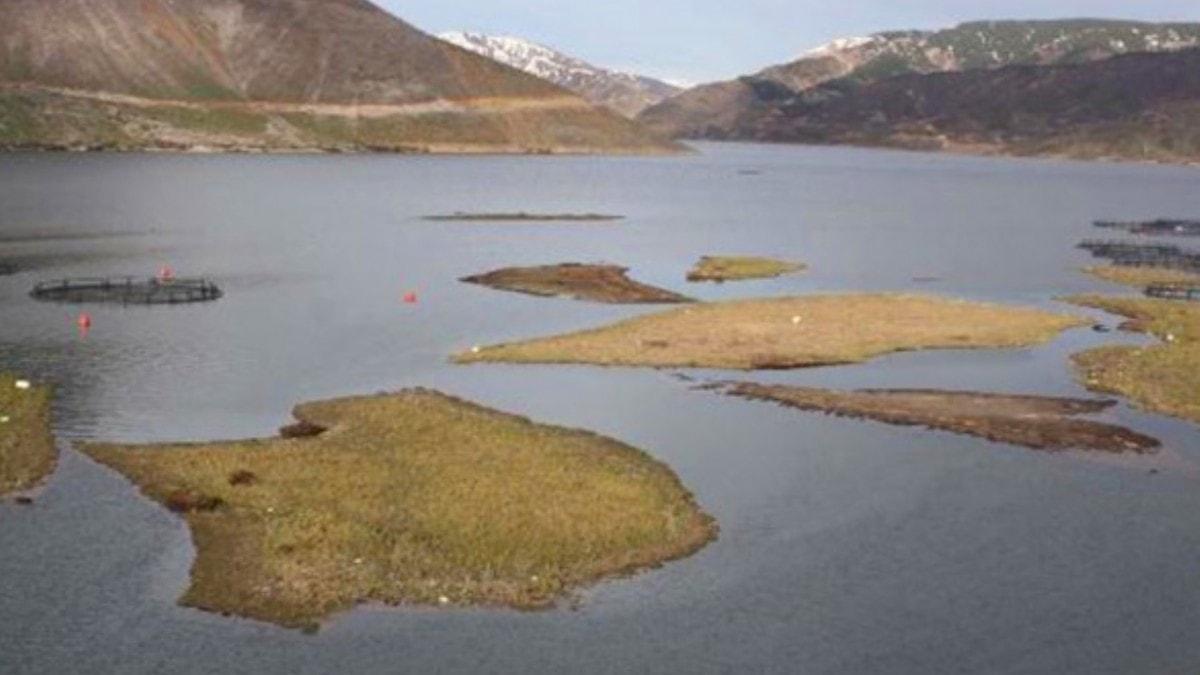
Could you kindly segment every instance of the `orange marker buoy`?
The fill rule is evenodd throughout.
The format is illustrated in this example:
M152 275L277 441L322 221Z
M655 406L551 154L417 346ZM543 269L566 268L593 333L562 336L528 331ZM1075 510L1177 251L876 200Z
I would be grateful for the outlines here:
M413 292L407 292L403 297L403 301L407 304L418 304L418 297L417 293Z

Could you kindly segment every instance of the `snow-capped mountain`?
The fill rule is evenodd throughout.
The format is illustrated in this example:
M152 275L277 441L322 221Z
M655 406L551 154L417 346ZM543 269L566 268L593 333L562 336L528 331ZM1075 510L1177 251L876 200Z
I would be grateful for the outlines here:
M449 32L438 35L441 39L468 50L531 74L575 92L595 103L606 106L626 116L633 117L643 110L680 92L680 88L652 78L602 68L536 43L516 37L496 36L465 32Z

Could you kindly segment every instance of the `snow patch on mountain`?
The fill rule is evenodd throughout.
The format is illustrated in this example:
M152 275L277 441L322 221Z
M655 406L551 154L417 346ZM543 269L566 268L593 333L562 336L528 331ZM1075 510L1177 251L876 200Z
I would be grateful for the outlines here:
M679 92L679 88L665 82L631 73L599 67L546 46L522 38L510 36L494 36L473 32L455 31L439 34L440 39L571 90L595 102L632 117L645 108L655 104Z

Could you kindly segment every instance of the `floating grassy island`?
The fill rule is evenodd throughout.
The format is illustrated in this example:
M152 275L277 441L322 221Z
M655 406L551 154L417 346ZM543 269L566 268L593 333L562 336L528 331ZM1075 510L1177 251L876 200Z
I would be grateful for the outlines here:
M720 282L773 278L803 271L808 268L803 264L762 257L730 256L704 256L687 275L687 280L691 282Z
M425 216L424 220L435 222L490 222L509 223L598 222L613 222L624 220L623 216L606 214L590 213L530 213L526 212L500 213L471 213L457 212L452 214L433 215Z
M614 304L636 304L681 303L693 302L690 298L670 291L634 281L627 276L628 268L610 265L590 265L569 263L547 266L506 268L480 275L465 277L461 281L498 289L545 297L558 297L563 296L581 300Z
M9 375L0 375L0 496L34 488L54 470L57 455L51 429L51 393L48 387L32 386Z
M892 352L941 348L1017 348L1049 342L1065 329L1085 324L1079 318L1023 308L967 302L928 296L893 294L851 294L843 295L788 297L699 304L627 320L605 327L564 335L476 349L455 357L456 362L561 363L624 366L721 368L726 369L781 369L855 363Z
M83 451L128 477L152 498L187 517L198 550L190 587L181 602L192 607L307 628L322 618L362 602L503 606L524 609L545 608L573 589L605 577L636 571L691 554L716 537L716 527L669 468L628 445L587 432L542 425L426 390L410 390L396 394L304 404L294 411L300 424L287 428L286 438L191 445L128 446L88 444Z
M1200 283L1200 273L1191 272L1186 270L1109 265L1083 268L1085 272L1103 280L1118 284L1140 288L1158 284L1195 284Z
M874 390L842 391L749 383L733 383L718 387L729 395L752 400L773 402L787 407L856 419L867 419L900 426L920 426L1044 451L1085 450L1112 453L1148 453L1161 446L1158 440L1121 427L1077 417L1101 412L1116 405L1117 401L1070 399L1037 396L934 390Z

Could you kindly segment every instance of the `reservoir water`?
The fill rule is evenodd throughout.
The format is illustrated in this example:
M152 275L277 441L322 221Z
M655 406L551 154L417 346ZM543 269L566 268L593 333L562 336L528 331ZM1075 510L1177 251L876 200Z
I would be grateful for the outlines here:
M1124 292L1078 273L1089 258L1074 245L1094 234L1091 221L1200 215L1200 173L1191 168L976 158L833 148L705 145L682 158L574 158L330 156L0 155L0 369L53 382L62 464L32 507L0 503L0 673L316 673L545 672L1064 673L1195 672L1200 662L1200 428L1121 406L1101 417L1163 439L1164 452L1137 460L1043 453L941 433L824 417L697 391L669 371L572 367L452 366L446 356L474 345L582 328L651 310L513 295L457 282L458 278L504 266L579 261L627 264L636 279L707 299L858 290L915 291L1087 313L1114 326L1116 319L1062 305L1054 299L1074 292ZM364 607L337 617L315 636L179 607L193 553L186 526L119 477L71 450L74 440L201 440L272 435L297 402L420 385L546 422L591 429L641 447L670 465L722 526L721 539L687 560L586 590L575 607L539 613ZM905 353L859 366L747 375L749 379L833 387L937 387L1087 397L1070 372L1069 354L1091 346L1136 338L1081 329L1037 350ZM82 339L69 306L33 302L27 293L38 280L68 276L151 275L162 265L218 281L226 295L219 302L175 307L90 307L94 328ZM704 254L761 254L806 261L809 273L761 282L700 286L684 283L686 269ZM420 216L458 211L602 212L627 216L617 224L431 223Z

